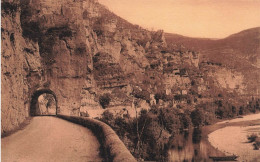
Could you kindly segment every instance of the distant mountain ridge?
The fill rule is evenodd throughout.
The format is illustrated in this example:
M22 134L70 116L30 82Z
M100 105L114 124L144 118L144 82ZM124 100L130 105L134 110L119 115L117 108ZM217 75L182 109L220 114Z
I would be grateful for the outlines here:
M233 34L225 38L216 40L209 38L192 38L176 34L165 33L165 37L168 44L169 45L171 44L182 45L191 49L199 51L204 51L208 52L210 50L215 49L223 48L224 47L229 48L236 51L240 56L245 57L250 61L255 64L257 62L254 62L256 57L260 55L260 27L255 27L257 28L253 28L241 31L241 32ZM209 52L208 55L210 58L210 55L214 55L216 53L213 53Z
M219 63L226 67L226 68L235 70L240 72L246 77L247 83L251 90L256 89L260 84L260 77L259 73L260 63L260 27L255 27L257 28L253 28L241 31L241 32L233 34L225 38L216 40L205 38L192 38L174 34L166 33L165 38L168 45L174 47L174 48L179 47L184 47L188 48L192 50L199 51L201 55L200 62L212 62Z

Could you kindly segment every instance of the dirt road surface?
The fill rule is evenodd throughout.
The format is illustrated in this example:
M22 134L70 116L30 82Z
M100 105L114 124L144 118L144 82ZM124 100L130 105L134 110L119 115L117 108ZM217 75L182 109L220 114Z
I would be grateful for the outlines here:
M103 161L99 154L99 149L100 145L97 139L90 130L84 127L55 117L47 116L39 116L32 119L30 124L23 129L5 138L1 139L2 147L1 145L2 162L63 162L99 161Z

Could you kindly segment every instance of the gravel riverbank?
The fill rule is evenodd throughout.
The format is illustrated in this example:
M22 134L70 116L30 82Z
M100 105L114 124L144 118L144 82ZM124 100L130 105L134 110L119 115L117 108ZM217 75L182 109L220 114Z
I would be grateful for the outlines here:
M239 118L231 120L223 121L215 124L218 125L223 125L216 130L212 132L208 135L208 140L212 146L219 150L227 155L231 155L235 154L235 155L239 156L238 161L260 161L260 150L254 150L253 147L252 143L248 143L247 136L253 133L259 134L260 136L260 113L256 114L253 114L242 117L244 118ZM253 123L249 121L254 121Z

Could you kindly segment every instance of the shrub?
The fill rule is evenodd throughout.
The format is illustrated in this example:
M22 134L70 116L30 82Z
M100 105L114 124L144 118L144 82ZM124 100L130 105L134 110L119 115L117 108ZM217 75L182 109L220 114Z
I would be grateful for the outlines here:
M257 134L254 133L250 135L247 137L249 143L253 143L254 149L255 150L259 150L260 146L260 139Z
M258 137L256 133L255 135L254 133L250 135L247 137L249 143L255 142L255 141L257 138Z
M182 125L181 129L182 128L185 129L189 128L192 124L191 117L190 119L189 113L188 115L186 111L185 113L181 114L180 115L180 121Z
M111 100L111 97L109 93L107 93L99 97L99 102L103 109L104 108L105 109L109 104Z
M149 112L145 109L141 109L140 114L140 116L143 116L147 114Z
M150 93L148 91L144 90L141 91L137 89L134 89L132 93L133 93L134 97L142 99L148 101L150 100Z
M110 125L113 120L114 120L114 116L111 112L107 111L104 111L102 115L101 114L101 119L100 120Z
M204 119L203 111L199 109L194 109L196 110L192 111L190 117L194 126L195 127L199 127L203 125Z
M233 115L236 115L237 111L235 106L232 105L232 111Z
M244 107L242 106L240 106L239 111L239 115L243 115L245 110L244 111Z
M4 13L9 14L11 14L17 11L19 6L17 4L13 3L6 2L2 2L1 4L1 8L3 12L4 10Z
M132 122L133 120L126 116L127 117L118 117L114 120L114 124L113 128L117 133L121 139L127 135L130 134L131 136L135 136L133 134L133 122Z
M259 102L257 100L255 104L256 105L256 109L260 110Z
M256 139L253 145L254 146L254 150L259 150L260 146L260 138L259 137L257 138Z
M225 107L218 107L215 112L215 113L217 117L218 118L223 119L221 118L225 117Z

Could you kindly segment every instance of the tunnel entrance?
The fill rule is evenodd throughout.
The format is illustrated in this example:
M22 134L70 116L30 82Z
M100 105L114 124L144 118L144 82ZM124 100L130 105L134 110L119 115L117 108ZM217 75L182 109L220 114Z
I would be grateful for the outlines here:
M57 99L55 94L50 90L37 90L32 96L30 108L30 116L34 116L49 115L56 115L57 113Z

